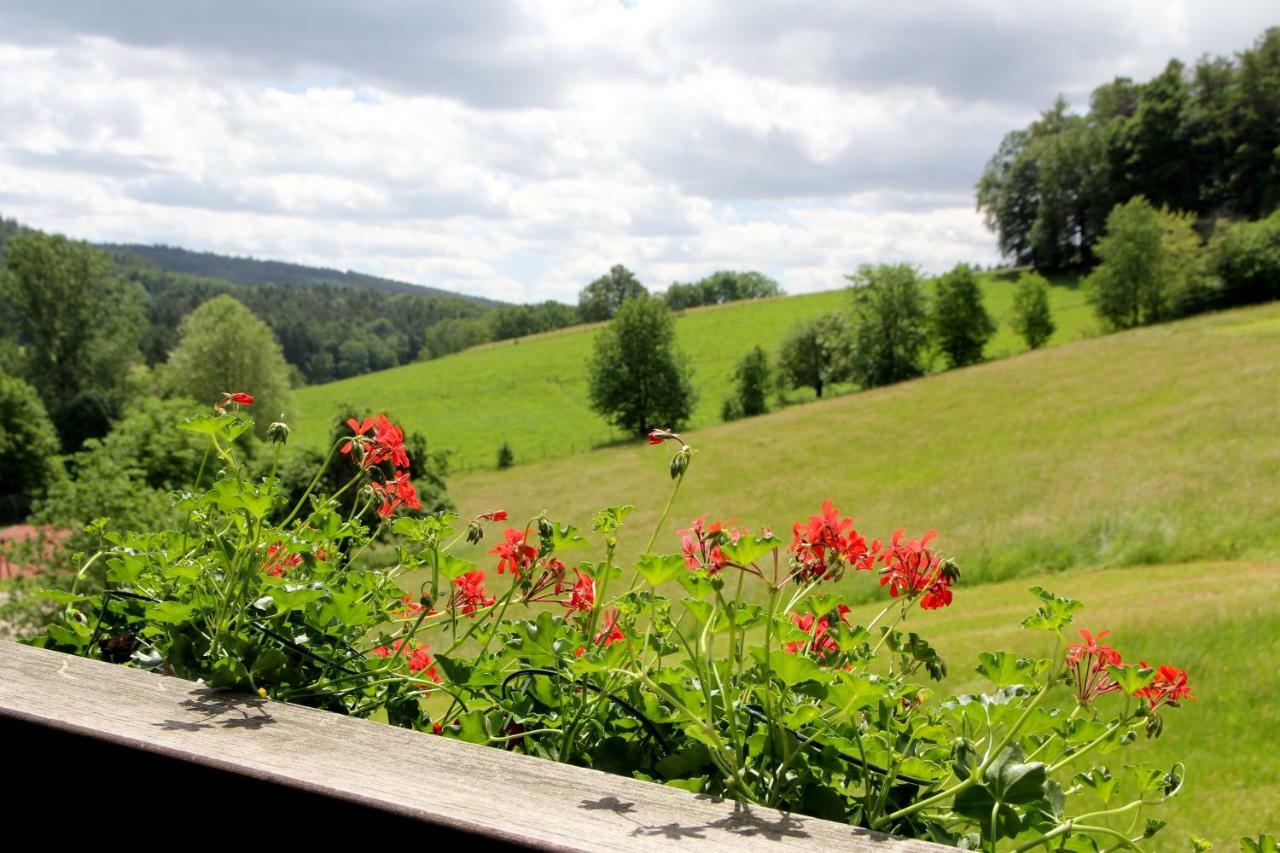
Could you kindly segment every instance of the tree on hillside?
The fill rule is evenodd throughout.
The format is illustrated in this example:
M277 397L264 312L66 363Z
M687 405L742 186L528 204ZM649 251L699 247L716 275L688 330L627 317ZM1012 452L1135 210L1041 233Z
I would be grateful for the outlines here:
M867 389L918 377L924 373L922 358L928 335L927 301L916 269L909 264L862 265L856 274L846 276L852 283L852 315L850 369L852 378Z
M140 358L138 344L144 321L140 289L114 276L104 255L87 244L30 232L13 238L6 247L0 279L0 301L5 305L24 350L22 361L26 379L37 389L66 449L76 449L86 438L104 434L120 412L129 366Z
M1036 349L1044 345L1057 329L1051 315L1048 293L1048 281L1038 273L1025 272L1018 279L1013 299L1012 326L1032 350Z
M593 356L589 365L589 386L592 408L622 430L642 436L654 428L678 428L686 423L692 412L695 396L687 357L676 348L674 322L670 309L659 299L637 298L624 303L611 323L596 335Z
M1229 305L1249 304L1280 298L1280 209L1267 218L1256 222L1238 223L1227 226L1214 238L1212 246L1212 267L1221 284L1225 301Z
M1111 328L1124 329L1160 321L1175 315L1179 304L1202 285L1204 256L1193 226L1194 215L1157 210L1141 195L1116 206L1108 217L1106 235L1097 243L1096 252L1102 263L1083 281L1086 292L1099 317Z
M578 313L582 322L597 322L612 319L625 302L647 296L647 291L630 270L621 265L614 265L607 274L596 279L580 292L578 306Z
M961 367L982 361L986 343L995 332L995 324L983 305L981 289L973 270L965 264L958 264L954 269L938 278L929 317L935 341L943 354L949 368Z
M32 386L17 378L0 374L0 525L24 520L33 502L42 496L51 484L61 479L62 470L56 459L59 452L59 443L40 397Z
M253 408L258 433L263 436L268 425L279 418L289 405L288 368L278 344L267 326L233 297L222 295L206 302L186 317L181 324L181 338L160 373L162 387L170 394L190 397L207 404L217 401L224 392L248 392L256 398Z
M770 383L771 371L767 354L761 346L755 346L744 355L737 365L732 376L735 391L722 408L722 419L727 421L745 417L753 417L767 412L767 394Z
M796 321L781 344L778 356L779 377L793 388L812 387L820 399L828 385L848 378L846 327L844 319L840 314L834 312Z

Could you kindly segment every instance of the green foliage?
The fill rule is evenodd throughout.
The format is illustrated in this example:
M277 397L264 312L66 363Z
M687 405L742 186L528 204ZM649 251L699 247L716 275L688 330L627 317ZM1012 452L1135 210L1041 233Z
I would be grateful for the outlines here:
M614 265L609 272L593 281L579 293L578 314L581 321L585 323L599 322L612 319L626 301L645 298L648 293L632 272L622 265Z
M508 441L503 441L499 448L497 453L496 466L498 470L504 470L514 466L514 453Z
M848 379L847 333L844 319L839 313L831 312L795 322L781 344L778 356L779 378L794 388L809 387L814 389L816 397L821 398L828 385Z
M1280 210L1257 222L1228 224L1211 242L1211 266L1221 284L1224 300L1228 305L1250 304L1280 298Z
M439 321L428 328L421 354L422 359L434 359L480 345L492 339L489 324L481 317L450 318Z
M31 233L13 238L6 247L0 279L0 299L11 312L23 353L24 377L37 389L60 436L63 448L72 451L86 438L104 434L119 412L129 366L139 359L138 342L142 319L139 289L114 276L104 255L89 246L60 237Z
M696 399L687 357L676 348L674 322L670 310L659 300L645 297L632 299L624 303L609 326L597 336L589 369L590 398L593 409L624 431L643 436L653 428L676 429L688 421Z
M13 523L26 517L33 502L41 497L51 485L61 481L62 469L57 459L60 447L57 435L36 390L22 380L0 373L0 524Z
M675 311L699 306L727 304L734 301L772 297L782 295L782 289L775 280L759 272L718 271L694 283L673 283L661 297Z
M1168 319L1177 313L1177 306L1189 300L1203 283L1204 255L1190 215L1155 209L1145 198L1138 196L1115 208L1107 218L1107 231L1095 248L1101 263L1085 280L1083 285L1100 318L1113 328L1124 329Z
M959 263L955 268L937 279L929 313L929 321L936 345L941 351L949 368L960 367L980 362L987 344L995 332L995 324L983 305L981 292L976 275L970 267Z
M144 396L130 403L124 414L103 438L87 440L83 448L66 460L70 477L56 482L36 508L35 521L77 531L96 518L110 518L115 530L138 531L153 529L175 521L169 494L173 490L194 488L207 441L177 427L197 406L192 400L182 398L163 400ZM216 468L216 460L206 465L206 483Z
M768 357L763 348L756 346L746 353L735 368L733 375L735 394L726 401L726 412L730 406L735 417L723 417L724 421L743 417L753 417L767 412L767 395L771 382L771 371Z
M907 264L862 265L856 274L846 276L851 282L852 309L850 337L850 375L866 389L894 383L924 375L922 356L928 341L928 316L925 296L916 269Z
M225 393L248 392L255 397L255 411L263 413L258 434L265 435L266 426L289 409L288 371L278 344L267 326L234 298L223 295L210 300L188 315L181 325L181 339L160 374L161 383L168 393L215 404Z
M1011 321L1012 326L1032 350L1037 349L1044 345L1054 333L1056 326L1052 317L1049 300L1049 284L1043 276L1033 272L1025 272L1019 278L1016 285Z

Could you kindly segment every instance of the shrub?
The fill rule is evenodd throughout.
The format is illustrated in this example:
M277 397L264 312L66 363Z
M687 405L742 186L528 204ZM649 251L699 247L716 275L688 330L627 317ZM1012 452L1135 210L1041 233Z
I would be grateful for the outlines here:
M514 464L514 453L509 443L504 441L499 448L497 454L496 465L499 470L503 470L511 468Z
M736 367L732 378L734 382L735 393L722 410L723 419L727 421L743 417L753 417L767 412L767 394L770 383L771 372L767 354L761 347L757 346L746 353Z
M286 505L276 477L248 477L234 443L254 426L236 410L188 419L181 428L207 440L223 471L207 490L181 496L182 525L138 535L110 535L108 547L89 559L104 563L110 587L104 594L55 593L62 614L34 643L40 646L137 666L274 698L676 786L684 789L972 848L1135 846L1161 828L1158 820L1116 829L1102 817L1135 814L1179 794L1186 770L1126 763L1124 772L1107 770L1140 732L1155 738L1193 689L1181 668L1130 663L1098 633L1067 631L1081 604L1035 588L1036 609L1021 624L1046 635L1045 658L984 651L976 665L988 688L936 702L925 685L944 678L948 665L918 631L930 611L951 606L961 572L933 545L934 533L869 541L830 502L792 527L790 540L698 517L682 532L678 553L663 553L669 499L630 578L616 565L618 540L633 507L612 506L597 513L590 537L543 514L502 530L491 550L495 575L452 551L463 539L478 545L508 514L494 509L462 523L451 511L405 517L418 503L402 432L384 417L355 422L334 456L353 464L357 474L340 488L377 507L371 518L343 513L332 496L312 491ZM856 624L840 578L863 572L880 580L885 606L865 624ZM687 475L693 451L676 432L654 430L650 443L671 446L672 498ZM392 566L362 570L354 560L381 531L398 539Z
M1040 348L1050 339L1056 328L1050 311L1048 281L1041 275L1031 272L1024 272L1018 279L1014 296L1011 323L1013 328L1032 350Z
M980 362L987 342L995 332L995 325L982 303L981 289L972 268L959 263L954 269L938 278L929 316L930 323L936 344L943 354L949 368L960 367Z
M1262 221L1231 224L1215 237L1211 250L1212 269L1221 282L1223 301L1229 305L1243 305L1280 298L1280 210Z
M589 391L593 410L623 430L636 435L645 435L656 425L676 429L688 420L695 402L688 359L676 348L674 322L670 310L659 300L645 297L625 301L610 325L600 331L595 339L593 356L589 365Z

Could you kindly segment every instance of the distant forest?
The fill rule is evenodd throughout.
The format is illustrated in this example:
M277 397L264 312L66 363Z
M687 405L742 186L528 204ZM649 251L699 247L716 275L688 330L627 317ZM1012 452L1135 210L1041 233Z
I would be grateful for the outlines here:
M630 271L619 265L583 288L577 307L553 301L529 305L509 304L349 271L220 255L166 246L104 244L99 246L117 275L135 284L147 322L139 343L145 362L152 366L164 363L178 340L180 321L197 307L220 294L233 296L269 326L294 372L293 384L314 384L368 373L428 358L435 358L488 342L516 338L578 324L609 319L624 300L649 294ZM761 273L720 271L694 283L674 283L662 296L672 308L680 309L781 294L778 284ZM0 218L0 256L10 238L32 230L13 220Z

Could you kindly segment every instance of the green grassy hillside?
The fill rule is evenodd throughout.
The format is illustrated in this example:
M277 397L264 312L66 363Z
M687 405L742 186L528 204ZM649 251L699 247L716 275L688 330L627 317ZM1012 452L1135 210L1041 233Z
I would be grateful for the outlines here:
M969 579L996 580L1026 571L1280 554L1280 303L1083 341L910 382L685 433L697 452L668 526L673 530L701 512L783 530L831 497L868 534L886 536L896 527L939 530L939 546L959 557ZM624 502L637 505L623 550L641 548L669 492L666 449L639 444L451 479L450 490L463 513L501 507L520 519L545 508L561 520L585 523L598 507Z
M462 470L494 466L497 448L504 440L510 442L518 464L550 457L565 457L625 438L589 409L585 372L597 327L580 327L549 334L494 344L439 359L295 391L297 439L314 446L322 444L337 403L348 402L362 410L389 412L412 430L425 432L434 447L452 450L454 467ZM699 399L691 426L716 424L723 399L730 393L730 374L741 355L758 343L773 353L795 320L844 307L848 300L844 290L687 311L677 321L678 340L691 357ZM1025 349L1008 324L1013 287L1007 278L987 277L983 281L986 304L1000 328L988 347L990 357L1001 357ZM1051 299L1058 330L1052 343L1075 341L1096 325L1081 293L1069 286L1052 287Z

